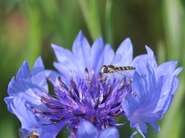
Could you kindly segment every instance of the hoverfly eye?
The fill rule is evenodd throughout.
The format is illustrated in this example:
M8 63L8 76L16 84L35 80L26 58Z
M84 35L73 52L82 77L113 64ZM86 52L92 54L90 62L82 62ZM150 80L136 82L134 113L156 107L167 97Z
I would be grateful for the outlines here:
M103 73L107 73L108 71L108 70L107 66L103 65L100 72Z
M102 67L100 71L102 73L104 73L104 68L106 67Z

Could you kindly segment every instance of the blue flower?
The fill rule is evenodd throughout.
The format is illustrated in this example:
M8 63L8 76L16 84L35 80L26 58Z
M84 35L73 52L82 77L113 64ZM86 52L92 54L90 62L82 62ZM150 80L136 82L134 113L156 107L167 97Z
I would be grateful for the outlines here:
M104 46L103 39L97 39L91 47L89 45L86 39L80 31L77 37L73 44L72 52L59 46L53 45L52 46L55 52L58 61L53 64L60 73L60 75L54 79L49 79L54 88L56 98L50 95L41 97L41 101L48 107L44 110L39 110L34 113L38 116L44 117L43 116L53 123L64 122L68 129L70 129L70 136L76 135L82 119L91 122L94 127L98 130L102 131L107 128L111 127L115 127L120 124L116 123L116 118L124 113L121 106L121 102L124 97L126 93L131 91L130 78L126 76L121 79L114 78L110 80L100 73L100 68L104 65L108 65L112 64L116 66L123 66L130 65L132 61L133 55L132 45L130 40L128 39L122 42L115 54L113 50L109 44ZM100 132L97 133L99 136Z
M41 138L55 137L61 125L59 126L53 125L49 126L43 125L42 120L38 120L30 108L30 106L34 106L38 107L42 105L42 103L39 96L37 95L46 95L48 92L48 88L47 84L46 77L49 76L50 72L45 70L42 62L41 58L38 58L34 65L32 70L30 70L27 62L24 62L15 77L12 78L9 84L8 88L8 92L9 96L5 98L5 101L7 105L9 111L17 116L21 123L21 127L20 134L21 132L21 137L26 138L33 132L38 133Z
M132 89L133 89L132 93L129 94L123 99L122 106L124 110L126 116L130 122L131 127L137 129L137 130L144 138L147 131L147 124L149 124L158 131L159 131L159 126L157 125L157 121L161 119L167 111L173 99L174 94L179 84L177 76L181 72L182 68L176 68L177 64L177 62L176 61L172 61L166 62L158 66L157 65L153 52L149 47L146 47L147 53L147 54L139 56L134 59L133 64L136 68L135 75L134 73L133 80ZM136 134L134 132L133 136Z
M107 77L100 73L100 68L104 65L112 64L118 66L130 65L133 57L133 53L131 41L128 39L122 42L120 46L116 52L114 52L110 45L105 45L102 39L97 39L91 47L89 45L86 39L80 31L72 47L72 52L56 45L52 45L56 55L57 61L54 65L59 72L59 74L53 71L49 71L45 70L40 57L36 62L32 70L30 72L27 62L23 63L15 78L14 76L9 84L8 91L9 96L5 98L9 111L16 115L21 122L22 126L21 134L25 137L36 132L41 138L50 137L55 137L64 125L70 130L70 137L77 136L81 138L88 134L94 134L90 137L102 137L106 136L113 137L119 137L115 126L119 125L116 121L116 117L122 115L123 111L121 105L122 99L124 98L125 94L131 91L130 78L126 76L122 77L122 79L108 79ZM49 94L47 80L53 85L55 95L53 96ZM87 132L83 133L81 128L84 128L84 124L94 129L87 129Z
M58 72L51 70L46 70L43 65L42 60L39 58L36 62L32 70L29 69L27 61L23 64L16 75L10 82L8 88L8 97L5 98L8 108L8 110L17 116L21 123L21 132L24 138L34 134L39 135L40 138L56 137L59 132L65 127L69 130L69 138L83 138L87 137L92 138L105 138L103 137L119 138L117 127L123 124L117 121L117 117L127 117L130 122L131 127L136 129L143 137L147 131L146 123L151 125L158 130L159 128L155 121L161 119L169 107L178 84L178 80L177 76L181 70L181 68L176 68L176 62L169 62L162 64L158 67L154 56L152 50L147 47L147 54L139 56L133 59L133 49L130 39L124 40L115 53L110 45L104 43L101 38L97 39L91 46L81 32L80 32L74 42L71 51L53 44L52 46L54 50L57 60L54 65ZM120 73L109 73L105 74L100 71L103 65L126 66L133 66L137 69L133 71L124 71ZM49 92L48 87L48 83L52 85L53 90Z

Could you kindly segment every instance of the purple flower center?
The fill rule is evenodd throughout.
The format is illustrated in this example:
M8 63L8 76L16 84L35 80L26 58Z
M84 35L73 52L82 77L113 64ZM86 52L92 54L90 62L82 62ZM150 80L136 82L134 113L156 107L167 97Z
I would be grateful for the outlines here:
M62 121L66 124L68 128L73 130L77 129L80 120L85 119L93 123L97 128L101 129L116 125L116 117L120 115L124 112L121 106L121 103L124 97L127 93L131 93L132 89L131 88L131 82L129 78L125 77L121 79L117 79L113 77L109 77L104 74L91 74L87 71L85 76L80 78L76 77L75 79L71 79L69 83L65 84L61 78L56 79L56 81L52 81L53 86L55 95L54 96L48 95L41 98L42 103L47 107L43 109L39 109L35 110L35 113L42 117L46 118L52 123L57 123Z

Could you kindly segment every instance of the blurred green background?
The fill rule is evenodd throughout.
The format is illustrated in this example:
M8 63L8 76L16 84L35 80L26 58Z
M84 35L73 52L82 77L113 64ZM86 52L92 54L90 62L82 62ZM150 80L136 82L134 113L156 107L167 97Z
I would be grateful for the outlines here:
M14 115L8 113L5 105L3 99L6 95L7 84L11 77L14 75L24 59L28 60L31 66L38 55L41 55L47 67L52 67L52 62L54 59L54 55L50 45L52 43L62 45L63 47L70 48L73 41L78 32L82 30L90 42L91 43L98 37L102 36L106 42L111 43L115 49L125 37L130 37L133 43L135 55L137 55L144 52L144 45L147 44L155 51L159 63L168 60L178 60L181 66L185 65L185 0L100 0L0 0L0 85L0 138L17 138L20 124ZM151 138L184 138L183 131L185 128L185 111L183 106L185 103L184 99L185 85L185 74L181 72L181 83L172 106L163 120L159 122L161 125L161 132L157 135L151 128L148 137ZM121 131L121 137L129 137L133 130L129 129L129 123ZM64 137L65 134L61 134L60 137Z

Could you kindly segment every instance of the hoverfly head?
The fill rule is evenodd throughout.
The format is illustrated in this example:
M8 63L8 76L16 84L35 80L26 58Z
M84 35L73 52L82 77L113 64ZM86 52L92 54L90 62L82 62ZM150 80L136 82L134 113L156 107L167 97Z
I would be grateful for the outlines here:
M109 68L105 65L104 64L101 68L100 72L103 73L109 73Z

